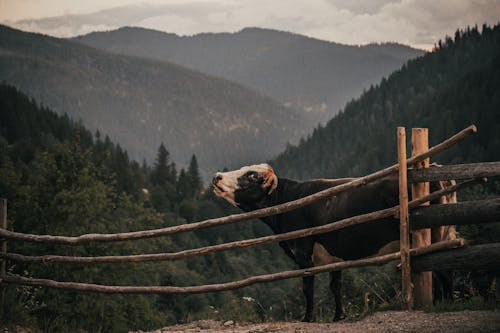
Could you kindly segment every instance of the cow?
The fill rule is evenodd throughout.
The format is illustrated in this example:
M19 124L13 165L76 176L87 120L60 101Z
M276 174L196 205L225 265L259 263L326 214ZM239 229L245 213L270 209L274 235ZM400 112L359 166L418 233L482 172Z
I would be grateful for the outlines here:
M286 254L302 269L347 260L352 260L399 251L399 224L392 218L386 218L322 234L280 242L279 244ZM212 181L214 193L244 211L251 211L276 205L301 198L326 189L352 181L355 178L327 179L318 179L300 182L284 178L278 178L273 169L268 163L242 167L237 171L217 172ZM384 178L361 187L339 193L333 196L321 199L313 203L295 210L261 219L277 234L323 225L338 220L395 206L399 204L398 180L395 176ZM334 321L345 318L341 295L341 271L330 272L330 287L335 299ZM306 302L306 310L302 321L309 322L314 320L314 276L303 277L303 292Z

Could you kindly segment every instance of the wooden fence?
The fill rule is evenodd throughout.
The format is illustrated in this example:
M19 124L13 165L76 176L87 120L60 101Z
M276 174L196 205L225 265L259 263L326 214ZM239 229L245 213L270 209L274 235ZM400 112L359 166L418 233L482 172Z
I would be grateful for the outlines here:
M159 229L110 234L88 234L74 237L62 236L25 234L7 230L7 200L2 200L0 207L2 211L2 225L0 229L2 265L0 275L0 283L50 287L62 289L107 293L125 293L134 294L163 293L182 294L211 292L235 289L258 283L311 275L348 268L382 264L399 259L402 264L403 302L408 309L412 306L412 294L411 269L415 275L435 269L437 263L443 268L443 261L456 253L460 255L460 262L465 266L498 267L500 262L499 244L468 246L462 238L434 243L420 243L418 247L410 248L410 231L417 235L423 229L437 226L455 224L486 223L500 221L500 199L468 202L450 205L421 206L444 195L486 181L486 177L500 175L500 162L481 163L445 166L438 168L426 168L430 157L462 141L471 134L476 132L476 128L472 125L430 149L425 148L425 136L424 143L414 150L411 158L406 157L406 141L404 128L398 128L398 163L387 168L338 186L333 187L303 198L275 206L244 213ZM241 280L217 284L181 287L175 286L114 286L31 278L6 273L6 260L49 264L54 262L69 263L97 263L136 262L176 260L209 253L283 241L325 233L374 220L391 216L400 218L400 251L382 256L342 262L304 269L254 276ZM170 253L89 257L54 255L32 256L7 252L7 240L41 243L55 243L75 246L92 242L108 242L152 238L279 214L302 207L320 199L353 189L395 173L399 173L400 193L400 205L386 209L331 222L321 226L279 234ZM417 185L412 201L408 200L408 183L421 183L447 179L467 180L429 194L426 190L428 185ZM424 280L416 286L415 294L426 294L432 287ZM444 250L461 247L450 253ZM411 169L406 168L413 165L418 167ZM418 186L425 188L419 191ZM473 264L469 258L474 258Z

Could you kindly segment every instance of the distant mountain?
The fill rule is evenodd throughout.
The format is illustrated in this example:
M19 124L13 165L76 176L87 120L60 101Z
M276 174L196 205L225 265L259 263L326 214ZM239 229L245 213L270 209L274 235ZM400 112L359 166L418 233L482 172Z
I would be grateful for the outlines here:
M5 26L0 26L0 80L16 86L24 92L59 113L66 113L76 119L80 118L89 129L98 129L126 148L132 158L152 160L160 143L164 142L171 153L174 161L181 164L187 163L194 152L198 156L200 168L208 172L271 158L284 149L287 143L297 141L312 125L295 111L245 87L223 79L216 78L167 62L112 54L71 41L12 29Z
M317 128L307 140L302 140L298 146L290 147L274 161L273 165L281 175L297 178L360 176L396 162L396 127L429 127L430 145L435 144L471 124L477 124L478 133L460 145L435 157L434 161L449 163L492 161L500 161L500 24L492 28L484 25L481 33L477 28L457 31L453 39L448 37L444 42L440 42L437 50L422 57L412 61L357 99L349 103L344 110L324 127Z
M256 28L247 28L235 33L207 33L182 37L172 34L140 28L125 27L117 30L106 32L97 32L75 38L74 40L102 49L122 54L138 56L170 61L212 75L218 76L244 84L285 104L304 110L309 118L315 123L328 121L348 101L357 96L372 84L378 83L381 79L400 67L409 59L422 55L424 51L393 43L352 46L337 44L286 32Z

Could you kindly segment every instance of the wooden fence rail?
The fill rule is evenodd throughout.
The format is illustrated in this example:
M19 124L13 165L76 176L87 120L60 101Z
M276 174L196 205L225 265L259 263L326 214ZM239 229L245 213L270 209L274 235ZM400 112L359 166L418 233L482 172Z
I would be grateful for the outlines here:
M439 204L416 208L410 212L410 226L412 230L436 227L446 225L464 225L500 222L500 198L494 199L460 202L455 204Z
M26 234L0 229L0 237L16 240L31 242L40 242L76 245L93 242L103 242L132 240L156 237L168 235L220 225L238 222L255 218L259 218L284 213L304 206L323 198L331 196L347 190L359 187L394 173L398 171L399 166L396 164L368 175L340 185L321 191L306 197L271 207L266 208L244 213L206 220L204 221L159 229L121 233L109 234L88 234L74 237L62 236ZM445 150L467 138L471 134L477 132L476 126L472 125L426 151L407 159L407 165L412 165Z
M332 222L321 226L279 234L209 246L195 249L191 249L173 253L142 254L138 255L85 257L52 255L34 256L27 256L14 253L0 254L0 257L16 261L45 263L56 262L87 263L109 263L132 262L159 261L177 260L195 256L238 248L244 248L261 244L273 243L298 238L312 236L318 234L326 233L359 224L396 215L399 210L399 205L393 207ZM425 202L434 200L442 196L479 183L487 181L484 178L467 181L436 191L424 197L412 201L407 204L410 209L419 206Z
M326 272L370 265L381 265L400 258L400 253L396 252L389 254L370 258L341 262L297 270L254 276L240 280L224 283L194 286L115 286L92 284L73 282L63 282L46 279L42 279L28 278L9 274L3 277L3 282L7 283L34 286L41 286L69 290L88 292L110 293L133 294L191 294L224 291L241 288L258 283L268 282L285 279L308 276ZM414 255L421 255L441 250L463 246L465 242L461 239L457 239L433 244L425 248L413 249L409 252Z
M500 162L483 162L481 163L476 163L452 165L445 165L438 167L434 167L419 169L409 169L407 178L409 182L429 182L441 180L448 180L452 179L457 180L474 178L498 176L500 173Z
M448 270L454 270L459 269L475 271L494 270L500 270L500 243L490 243L470 246L448 252L436 253L430 253L414 259L412 266L412 270L417 271Z

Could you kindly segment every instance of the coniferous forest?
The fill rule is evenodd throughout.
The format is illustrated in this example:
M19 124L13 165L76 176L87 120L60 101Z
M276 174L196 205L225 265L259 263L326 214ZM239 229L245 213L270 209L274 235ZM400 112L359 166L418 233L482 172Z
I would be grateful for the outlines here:
M379 84L371 87L358 98L348 103L339 115L330 120L324 127L317 127L311 135L296 146L290 146L272 163L282 176L300 179L328 177L333 178L361 176L391 164L396 160L396 126L404 126L408 129L415 127L428 127L430 146L437 143L471 124L478 126L478 134L460 146L437 156L433 161L445 163L458 163L500 160L500 24L493 27L485 25L480 29L476 27L456 31L454 37L447 37L436 45L434 51L410 61Z
M110 233L152 229L192 222L239 212L212 194L202 181L196 156L187 161L175 161L187 166L179 169L170 156L168 142L159 142L155 161L151 163L130 160L126 150L103 133L89 131L80 123L64 115L58 115L10 85L0 84L0 194L8 199L10 229L25 233L75 236L90 233ZM410 62L350 103L324 127L319 127L297 146L291 146L272 162L278 175L297 179L360 176L393 163L396 158L396 126L429 127L431 146L474 122L480 130L475 137L437 158L437 162L452 163L500 160L500 25L468 28L438 43L434 51ZM92 332L122 332L131 329L149 329L202 318L229 319L254 321L300 319L304 308L300 280L285 280L227 292L185 296L171 295L106 295L10 285L3 289L4 305L1 309L0 322L23 324L45 332L87 331ZM230 281L253 275L275 272L295 267L276 243L169 262L117 264L33 264L9 263L8 271L23 276L112 285L196 285ZM270 234L268 228L257 220L171 236L135 241L77 246L31 244L9 241L8 251L32 255L57 254L84 256L119 255L170 252ZM373 309L394 307L398 302L400 289L399 274L395 265L387 265L381 268L346 271L344 275L344 293L347 314L353 316ZM492 287L491 275L457 274L457 298L491 297ZM327 285L321 276L317 285L316 308L318 320L331 320L333 305ZM500 239L500 227L496 224L463 228L459 231L467 238L479 242ZM465 192L461 199L481 198L500 193L497 180L491 180L489 187Z
M15 231L38 234L71 235L120 232L158 228L235 213L226 203L214 198L211 191L203 188L195 155L191 158L186 169L178 169L170 159L166 145L160 144L155 163L151 166L130 161L125 150L98 132L94 134L65 116L59 116L30 99L14 88L4 84L0 86L0 193L8 199L8 220ZM249 320L265 319L270 315L267 309L272 306L278 316L284 317L282 300L300 290L292 281L268 286L261 285L233 292L187 296L151 296L105 295L26 287L7 287L5 303L11 306L2 307L1 322L29 323L45 331L63 331L83 329L93 332L121 332L131 329L155 328L171 323L184 322L198 318L229 318L237 316ZM71 264L13 264L8 267L10 272L24 276L115 285L192 285L228 281L252 275L292 267L277 246L263 246L240 251L214 254L173 262L83 265ZM267 233L266 225L258 222L248 222L167 237L109 244L90 244L86 246L62 246L9 242L9 252L32 254L56 254L84 256L115 255L170 252L233 240L253 237Z

